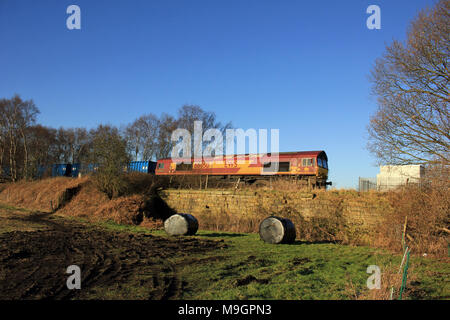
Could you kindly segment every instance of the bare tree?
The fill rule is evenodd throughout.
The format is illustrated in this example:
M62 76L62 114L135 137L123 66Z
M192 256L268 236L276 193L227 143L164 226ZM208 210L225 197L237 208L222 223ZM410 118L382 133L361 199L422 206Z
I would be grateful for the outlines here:
M158 159L165 158L170 156L173 145L171 138L172 132L178 128L177 122L173 116L163 113L160 118L158 122L158 129L156 151L156 156Z
M30 159L30 176L35 177L39 177L39 170L43 174L46 168L48 170L52 164L56 163L59 159L59 155L57 152L57 148L56 129L45 127L40 125L36 125L28 128L28 140Z
M18 134L17 130L18 126L18 108L16 108L13 101L16 96L11 99L4 99L0 100L1 118L0 122L5 136L5 149L7 149L8 155L8 161L9 171L10 177L12 181L17 181L17 166L16 168L17 160L16 156L17 154L18 138Z
M124 131L124 136L127 142L127 147L130 154L136 161L140 158L143 160L150 160L155 156L157 147L157 140L159 121L155 115L151 114L147 114L140 117L126 127Z
M6 106L4 100L6 99L1 99L0 102L0 178L4 173L4 164L6 160L7 140L8 131L7 130L5 118Z
M29 177L29 163L28 136L28 130L31 126L35 124L37 115L39 111L32 100L27 101L21 101L21 103L18 103L19 111L20 115L18 120L18 130L22 139L24 153L24 157L23 162L24 160L23 176L26 181Z
M141 152L141 147L143 138L140 126L139 119L137 119L132 123L128 125L127 125L123 131L123 135L127 143L127 149L132 159L136 161L138 161L139 156Z
M57 162L68 163L77 163L86 157L88 152L87 147L88 142L89 144L89 134L85 128L66 128L60 127L56 132L56 145L58 156Z
M218 129L223 134L225 133L226 129L231 128L231 123L223 124L217 120L216 114L213 112L204 111L201 107L194 105L183 105L178 111L178 115L177 124L179 128L183 128L188 130L191 134L194 134L194 121L202 121L202 130L201 135L197 138L202 139L200 143L204 148L208 142L203 142L203 137L204 133L209 129ZM215 141L211 141L212 144L216 143ZM226 141L222 141L223 143ZM193 148L190 150L194 150Z
M66 138L67 148L66 148L69 152L69 162L73 163L77 163L86 158L88 153L87 146L89 142L89 134L85 128L71 128L64 130L66 131L67 139Z
M172 149L174 144L171 140L172 133L178 128L186 129L192 134L194 134L194 121L202 121L202 137L206 130L213 128L219 129L223 134L226 129L231 127L231 123L223 124L216 120L216 115L212 112L204 111L201 107L193 105L184 105L178 111L176 118L169 114L163 113L159 118L153 114L144 115L134 121L123 129L123 135L127 142L127 149L132 158L136 160L150 160L154 158L160 159L170 157Z
M142 156L143 160L150 160L156 156L157 150L157 140L159 120L156 116L152 114L148 114L141 117L141 121L142 131L144 136L142 148Z
M406 42L394 41L391 45L387 46L385 54L377 60L371 75L371 81L373 85L373 93L377 97L379 106L377 112L372 116L368 127L369 137L368 149L382 162L390 164L403 164L441 162L449 164L450 158L449 82L450 20L450 0L440 0L432 10L423 10L411 24Z
M57 162L65 163L69 163L71 160L71 143L74 139L73 134L74 133L69 130L71 129L66 129L62 127L61 127L57 129L56 134L56 145L58 157Z
M3 151L9 148L9 170L12 181L15 181L22 176L26 179L28 178L28 172L29 158L27 132L28 128L34 124L39 111L32 100L23 101L19 95L15 95L10 99L0 99L0 108L1 112L0 117L1 134L2 134ZM20 164L18 165L19 160L22 159L23 166L20 169Z

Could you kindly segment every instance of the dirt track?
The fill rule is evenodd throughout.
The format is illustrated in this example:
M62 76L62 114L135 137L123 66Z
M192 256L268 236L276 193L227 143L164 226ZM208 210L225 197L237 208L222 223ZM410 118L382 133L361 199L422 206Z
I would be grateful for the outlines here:
M177 264L172 261L184 257L223 247L223 243L192 238L165 238L142 234L111 231L78 222L47 214L14 214L7 217L2 213L2 221L18 223L22 225L38 225L42 227L32 231L16 231L0 233L0 299L93 299L97 298L128 299L175 299L179 297L184 284L177 276ZM66 286L67 279L70 275L65 273L68 265L78 265L81 269L81 290L69 290Z

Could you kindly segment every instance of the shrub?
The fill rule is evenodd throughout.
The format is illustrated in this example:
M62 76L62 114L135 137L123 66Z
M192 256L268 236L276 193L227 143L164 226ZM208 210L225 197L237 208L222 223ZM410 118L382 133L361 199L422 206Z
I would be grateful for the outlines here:
M124 175L121 173L117 174L117 172L110 170L104 169L106 170L99 170L94 176L94 182L97 188L108 196L109 200L123 195L126 189L126 184L124 179Z
M406 244L411 248L412 252L422 254L432 254L437 256L446 257L448 254L450 215L450 185L448 177L448 169L437 169L435 168L427 173L427 178L419 185L408 185L393 191L389 192L388 197L393 208L393 214L388 216L379 231L380 237L378 238L377 245L386 247L400 251L402 247L402 235L405 222L406 222ZM435 173L439 170L440 174Z
M91 133L93 137L92 146L89 157L92 163L98 164L98 169L94 176L94 181L99 190L103 192L111 199L122 195L126 189L126 184L124 178L124 170L129 160L129 157L126 148L126 143L119 133L117 129L109 126L103 126L101 125Z

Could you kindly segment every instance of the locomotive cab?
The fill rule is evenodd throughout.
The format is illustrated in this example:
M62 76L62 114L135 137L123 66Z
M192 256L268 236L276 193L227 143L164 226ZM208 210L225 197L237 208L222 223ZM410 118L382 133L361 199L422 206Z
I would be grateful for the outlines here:
M318 180L323 182L326 185L331 185L331 182L327 182L328 176L328 160L327 156L325 152L321 152L317 157L317 174Z

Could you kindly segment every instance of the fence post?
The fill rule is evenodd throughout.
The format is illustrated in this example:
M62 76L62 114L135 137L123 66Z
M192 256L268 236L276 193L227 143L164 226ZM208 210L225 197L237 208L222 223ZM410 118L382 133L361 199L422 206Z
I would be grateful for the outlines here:
M402 299L403 292L406 286L407 278L407 273L409 265L410 252L407 248L408 252L407 253L407 258L405 266L403 272L402 280L402 284L400 289L399 300L403 300Z
M405 250L406 242L406 237L407 221L407 216L405 216L405 220L402 236L402 247L403 251Z

